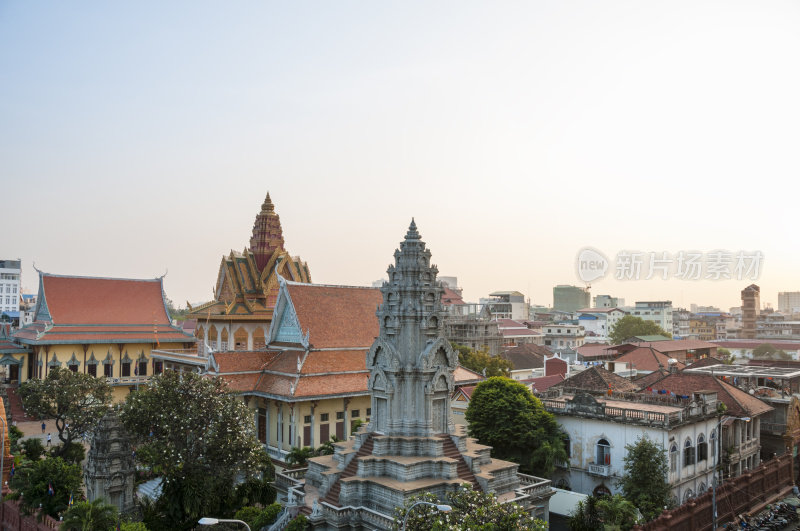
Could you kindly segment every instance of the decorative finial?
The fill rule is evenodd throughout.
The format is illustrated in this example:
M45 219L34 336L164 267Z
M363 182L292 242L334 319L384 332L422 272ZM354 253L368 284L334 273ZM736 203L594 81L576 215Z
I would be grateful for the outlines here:
M263 204L262 205L262 211L273 212L274 210L274 206L271 200L269 192L267 192L267 195L265 200Z
M420 240L420 235L417 229L414 218L412 216L412 220L405 238L407 240Z

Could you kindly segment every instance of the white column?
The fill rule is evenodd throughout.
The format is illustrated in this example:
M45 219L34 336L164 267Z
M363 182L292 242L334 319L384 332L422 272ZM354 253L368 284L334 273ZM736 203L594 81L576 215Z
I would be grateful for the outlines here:
M253 335L254 337L254 332L251 326L247 326L247 349L248 351L252 351L254 347L254 342Z

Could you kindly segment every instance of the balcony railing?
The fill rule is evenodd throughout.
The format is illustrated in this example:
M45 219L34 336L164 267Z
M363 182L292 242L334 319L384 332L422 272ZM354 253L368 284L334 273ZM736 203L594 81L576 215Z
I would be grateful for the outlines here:
M611 474L611 466L609 465L598 464L590 463L588 466L588 473L592 474L605 477L609 477Z
M114 386L119 386L123 385L127 386L139 384L145 384L149 380L149 376L143 375L145 376L136 376L114 377L107 377L106 380L109 385Z

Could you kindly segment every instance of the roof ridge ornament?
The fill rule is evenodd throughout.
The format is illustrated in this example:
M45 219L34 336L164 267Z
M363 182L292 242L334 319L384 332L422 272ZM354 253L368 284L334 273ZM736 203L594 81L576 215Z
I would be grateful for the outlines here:
M420 240L421 238L416 225L414 217L413 216L407 233L405 239L408 240Z

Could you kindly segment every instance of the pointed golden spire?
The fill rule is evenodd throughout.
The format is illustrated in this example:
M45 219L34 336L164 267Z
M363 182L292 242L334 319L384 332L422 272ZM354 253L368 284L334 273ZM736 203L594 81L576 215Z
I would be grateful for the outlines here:
M267 195L265 200L263 204L262 205L262 211L265 212L274 212L274 206L271 200L269 192L267 192Z

